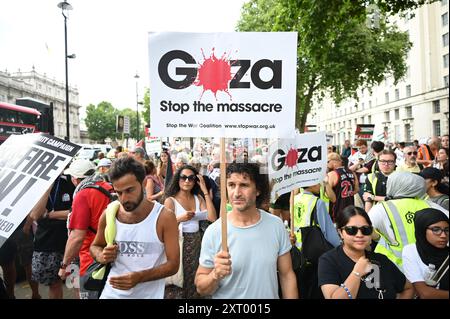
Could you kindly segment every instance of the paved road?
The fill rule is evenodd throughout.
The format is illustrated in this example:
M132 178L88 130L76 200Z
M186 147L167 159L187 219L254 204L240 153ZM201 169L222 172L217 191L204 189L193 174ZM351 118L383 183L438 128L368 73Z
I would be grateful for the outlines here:
M28 282L24 281L20 282L15 285L15 293L16 299L31 299L31 290L29 286ZM74 289L68 289L64 284L63 289L63 298L66 299L79 299L75 297L75 293ZM42 298L47 299L48 299L48 287L43 285L39 285L39 291Z

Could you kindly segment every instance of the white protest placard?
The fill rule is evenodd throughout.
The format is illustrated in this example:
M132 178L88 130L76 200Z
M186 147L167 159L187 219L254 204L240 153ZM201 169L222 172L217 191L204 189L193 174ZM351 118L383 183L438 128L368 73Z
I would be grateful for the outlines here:
M149 65L151 101L151 125L153 133L157 136L204 137L233 137L257 138L265 137L284 138L293 137L295 130L296 91L297 49L297 32L288 32L200 33L164 33L149 33Z
M151 154L160 153L162 149L162 143L161 138L155 137L150 137L146 138L146 150L147 154Z
M318 132L316 133L297 134L295 139L281 139L272 143L269 147L268 166L269 174L269 178L272 184L272 189L271 198L274 199L283 194L300 187L310 186L321 182L325 176L327 164L327 145L325 132Z
M11 135L0 147L0 248L9 237L29 213L41 197L53 183L80 148L80 146L55 137L50 135L42 134Z

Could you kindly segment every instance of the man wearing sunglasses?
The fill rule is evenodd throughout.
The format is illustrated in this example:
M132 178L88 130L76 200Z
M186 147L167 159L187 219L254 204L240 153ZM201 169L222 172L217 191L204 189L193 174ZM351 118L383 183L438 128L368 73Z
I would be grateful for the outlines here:
M396 170L398 172L405 172L418 173L421 171L421 167L417 164L417 157L418 153L416 147L414 146L408 146L403 149L404 159L404 163L398 166Z

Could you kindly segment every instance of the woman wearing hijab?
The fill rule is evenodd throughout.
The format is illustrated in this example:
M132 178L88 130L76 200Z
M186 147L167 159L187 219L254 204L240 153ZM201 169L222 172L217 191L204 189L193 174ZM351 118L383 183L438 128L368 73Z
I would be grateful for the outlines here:
M430 286L426 284L426 275L430 267L431 263L437 271L449 255L448 245L449 235L449 219L447 215L439 210L432 208L428 208L416 212L414 220L416 243L405 246L402 253L404 272L408 280L412 282L420 299L449 299L449 279L448 266L445 274L436 286Z

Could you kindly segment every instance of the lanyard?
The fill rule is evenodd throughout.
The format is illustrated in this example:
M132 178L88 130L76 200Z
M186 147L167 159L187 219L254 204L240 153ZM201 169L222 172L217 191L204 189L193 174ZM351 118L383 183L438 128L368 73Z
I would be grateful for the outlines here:
M52 208L54 211L57 196L59 191L60 182L61 178L59 177L58 176L58 181L56 185L55 191L52 199L51 194L49 197L50 203L51 201Z

